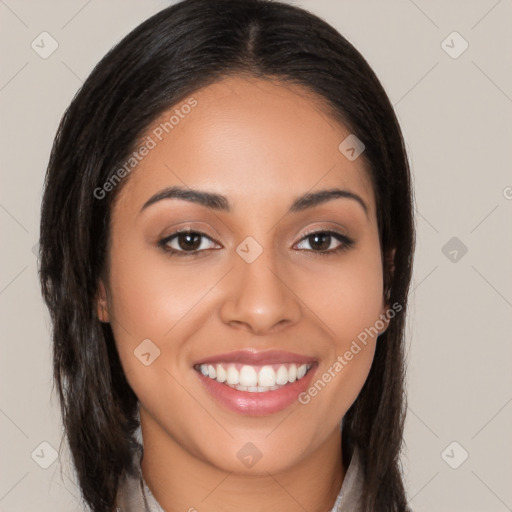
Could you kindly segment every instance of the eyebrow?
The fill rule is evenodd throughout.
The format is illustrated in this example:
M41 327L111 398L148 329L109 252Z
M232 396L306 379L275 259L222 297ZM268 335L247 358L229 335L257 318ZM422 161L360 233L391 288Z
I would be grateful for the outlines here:
M141 211L158 202L167 199L180 199L188 201L219 211L231 212L229 200L224 195L194 189L177 186L173 186L159 191L146 201L142 207ZM341 198L353 200L359 204L368 216L368 208L366 204L360 196L349 191L337 188L332 188L313 192L309 192L295 199L287 213L297 213L314 207L334 199Z

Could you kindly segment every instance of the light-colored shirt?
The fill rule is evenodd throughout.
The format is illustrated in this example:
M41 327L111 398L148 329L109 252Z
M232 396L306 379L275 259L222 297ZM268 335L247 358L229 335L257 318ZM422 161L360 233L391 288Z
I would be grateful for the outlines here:
M116 502L116 512L166 512L152 494L143 477L140 462L141 464L143 451L135 453L137 471L134 475L125 474L119 486ZM362 483L362 470L357 449L354 449L353 454L339 493L333 507L329 512L361 512Z

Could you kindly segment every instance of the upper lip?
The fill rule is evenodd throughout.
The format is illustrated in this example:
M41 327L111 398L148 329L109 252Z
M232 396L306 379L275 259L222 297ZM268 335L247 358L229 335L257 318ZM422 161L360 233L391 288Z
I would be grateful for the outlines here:
M315 362L315 358L285 351L277 350L258 351L250 350L240 350L216 355L196 361L193 365L220 363L227 362L251 365L259 365L285 363L311 363Z

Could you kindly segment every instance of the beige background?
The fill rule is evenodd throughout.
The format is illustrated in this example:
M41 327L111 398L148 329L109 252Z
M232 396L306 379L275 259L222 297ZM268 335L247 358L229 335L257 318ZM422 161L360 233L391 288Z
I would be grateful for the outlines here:
M397 111L409 149L416 189L418 242L409 327L409 410L404 457L410 501L415 512L499 512L512 510L512 342L510 333L512 325L512 183L510 142L512 138L512 2L508 0L395 0L391 1L307 0L293 2L318 14L335 26L363 53L383 83ZM0 297L1 332L0 391L0 512L53 512L81 510L68 459L52 462L52 448L59 448L61 428L56 398L51 396L51 362L48 316L40 297L33 248L38 238L39 209L43 177L58 121L78 88L106 51L143 20L170 3L161 1L0 0L2 63L0 78L1 144L0 230L1 234ZM59 43L56 51L44 60L30 45L45 30ZM450 57L463 48L464 40L450 34L456 30L470 46L457 58Z

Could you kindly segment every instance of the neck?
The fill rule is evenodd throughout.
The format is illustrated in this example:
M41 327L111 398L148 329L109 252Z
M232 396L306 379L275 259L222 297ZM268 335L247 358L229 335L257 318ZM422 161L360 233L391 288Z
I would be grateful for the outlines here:
M282 512L295 512L299 510L307 510L313 512L329 512L333 506L342 484L346 472L342 464L341 441L341 433L338 427L318 449L289 468L280 472L270 473L265 471L258 475L248 475L225 471L190 453L157 424L146 412L141 410L141 426L144 443L144 455L141 465L144 478L153 495L166 512L237 512L241 510L245 512L254 512L264 510L278 510Z

